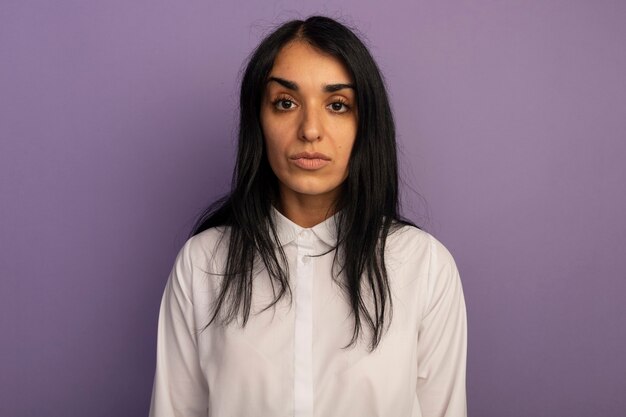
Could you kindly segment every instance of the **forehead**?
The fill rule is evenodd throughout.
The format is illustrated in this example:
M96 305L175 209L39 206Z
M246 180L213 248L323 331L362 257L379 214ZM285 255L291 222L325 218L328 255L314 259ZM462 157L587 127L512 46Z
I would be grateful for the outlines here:
M341 60L312 46L306 42L300 41L292 41L281 48L275 59L270 75L286 78L301 83L311 82L316 84L323 83L322 84L343 82L347 83L353 81L348 70Z

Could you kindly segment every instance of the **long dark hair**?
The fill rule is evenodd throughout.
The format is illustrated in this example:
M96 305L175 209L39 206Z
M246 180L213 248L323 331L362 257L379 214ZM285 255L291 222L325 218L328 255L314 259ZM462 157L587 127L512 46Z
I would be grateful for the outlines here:
M250 314L254 271L260 261L268 271L275 297L265 309L272 308L286 293L291 297L285 253L279 243L276 228L271 215L272 204L278 196L277 180L268 163L260 121L260 109L267 79L279 50L290 41L297 40L306 42L321 51L339 59L349 69L355 88L358 113L358 127L342 192L336 204L337 243L333 263L336 274L332 277L343 289L353 312L354 324L350 347L358 340L364 321L373 333L369 349L374 350L380 342L386 323L391 321L392 301L385 261L385 246L389 233L402 224L412 224L399 216L398 174L394 123L383 79L373 58L364 44L350 29L335 20L321 16L312 16L305 20L295 20L284 23L265 38L251 55L242 79L240 97L240 117L237 158L230 193L205 210L194 225L190 237L212 227L227 226L229 231L228 254L221 288L212 308L212 316L207 327L220 316L223 323L231 323L241 312L244 327Z

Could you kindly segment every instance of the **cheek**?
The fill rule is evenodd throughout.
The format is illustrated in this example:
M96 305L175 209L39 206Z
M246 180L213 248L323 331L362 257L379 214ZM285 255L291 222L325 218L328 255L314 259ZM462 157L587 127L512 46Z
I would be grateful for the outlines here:
M276 132L268 131L265 135L265 148L267 156L268 161L272 170L276 174L285 169L285 155L286 151L284 142L279 139L281 137L276 136Z
M343 120L334 127L336 141L335 141L337 152L339 152L343 155L344 154L350 154L356 140L357 123L356 120Z
M276 132L275 125L267 121L267 119L263 113L261 119L261 125L266 153L272 169L274 169L274 162L279 151L279 146L277 138L280 137L279 132Z
M347 136L341 143L337 145L337 153L340 157L344 165L347 165L350 159L355 140L351 132L349 132Z
M280 151L273 142L269 141L266 140L265 144L267 155L268 160L273 170L277 169L275 168L276 165L280 159L279 157Z
M266 140L266 142L270 142L274 143L281 142L281 138L285 138L286 128L285 123L280 121L276 119L275 115L272 114L271 110L263 109L261 112L261 126L264 137Z

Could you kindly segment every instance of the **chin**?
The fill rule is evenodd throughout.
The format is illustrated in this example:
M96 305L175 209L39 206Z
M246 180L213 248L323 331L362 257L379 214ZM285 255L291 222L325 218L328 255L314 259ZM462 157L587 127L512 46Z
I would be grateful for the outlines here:
M309 196L323 196L333 192L338 188L340 184L320 184L312 183L307 181L306 183L283 183L284 191L290 193Z
M314 196L318 195L320 196L325 195L333 191L335 189L333 188L311 187L303 187L301 188L291 189L291 191L297 194L305 195L310 196Z

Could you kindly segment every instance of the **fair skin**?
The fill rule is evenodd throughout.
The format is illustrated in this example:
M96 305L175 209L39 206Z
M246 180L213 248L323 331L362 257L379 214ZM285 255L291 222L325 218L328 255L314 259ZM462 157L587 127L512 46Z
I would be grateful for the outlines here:
M347 69L339 60L318 50L303 41L293 41L284 46L278 54L269 75L262 104L260 117L269 164L278 179L280 196L278 209L288 218L302 227L311 227L323 221L334 213L334 206L344 181L348 174L349 159L356 136L357 124L356 94L352 86L353 81Z

